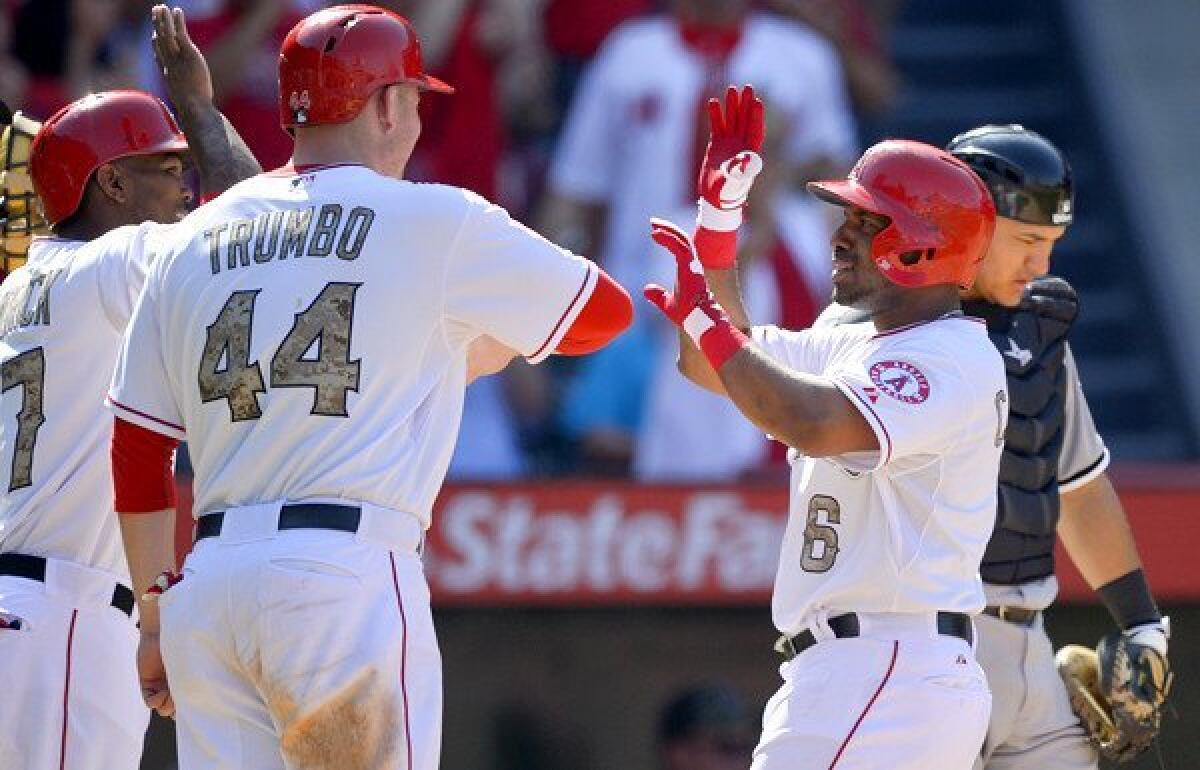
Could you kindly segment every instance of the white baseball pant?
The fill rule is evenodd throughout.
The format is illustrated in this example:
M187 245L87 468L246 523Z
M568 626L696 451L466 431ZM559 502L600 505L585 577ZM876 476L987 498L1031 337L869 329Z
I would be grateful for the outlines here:
M8 620L0 630L0 681L5 691L0 699L0 767L24 770L137 770L150 715L141 698L135 663L137 632L131 617L111 604L117 579L109 573L62 560L46 559L44 581L6 575L0 577L0 616Z
M227 509L220 536L199 540L184 566L184 579L161 596L162 654L175 704L180 769L435 770L439 761L442 705L441 662L433 627L427 585L417 551L422 535L420 524L410 515L360 503L364 515L357 534L319 529L276 530L280 503Z
M978 753L987 727L991 698L984 675L967 640L937 634L934 615L858 614L862 633L852 638L834 638L827 626L815 621L810 628L818 642L779 668L784 684L769 701L764 712L762 737L754 755L752 770L929 770L969 770Z

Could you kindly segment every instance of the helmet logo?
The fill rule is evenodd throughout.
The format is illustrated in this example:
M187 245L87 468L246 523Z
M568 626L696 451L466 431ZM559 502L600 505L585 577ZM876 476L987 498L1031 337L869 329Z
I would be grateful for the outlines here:
M312 107L309 91L306 89L298 93L293 91L289 98L288 104L294 115L297 123L306 123L308 119L308 112Z
M1053 213L1052 218L1052 222L1057 225L1070 223L1072 216L1072 201L1068 198L1062 200L1059 206L1059 210Z

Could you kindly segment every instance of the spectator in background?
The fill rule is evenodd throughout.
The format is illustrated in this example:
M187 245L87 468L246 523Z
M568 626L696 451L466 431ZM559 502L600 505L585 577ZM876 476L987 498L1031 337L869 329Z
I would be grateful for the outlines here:
M661 770L744 770L749 766L756 739L756 724L747 703L737 691L722 685L701 685L680 691L666 704L661 713L658 732L658 748Z
M855 154L855 138L837 57L831 46L808 28L773 15L749 12L750 0L672 0L668 14L632 20L612 33L586 72L573 101L551 170L539 225L554 241L601 256L612 276L627 287L671 277L671 266L652 253L646 227L649 216L690 218L695 202L695 172L708 137L703 103L730 83L752 83L765 96L769 125L764 157L773 176L755 189L743 278L755 310L792 327L810 322L827 296L828 220L798 191L806 179L845 169ZM761 463L767 442L722 401L687 384L674 372L672 330L641 307L634 328L608 349L584 362L566 394L562 418L567 432L576 437L585 473L627 473L631 466L643 480L729 479ZM715 445L727 447L721 454L688 449ZM689 418L698 412L713 416L703 422Z
M885 19L889 18L869 0L764 0L767 7L807 25L827 39L837 51L853 106L860 120L873 120L885 114L895 105L899 76L885 46Z
M425 100L422 104L422 120L427 131L414 154L412 169L414 177L465 187L509 207L522 208L519 192L503 185L500 174L509 145L509 124L536 119L550 111L551 61L543 43L539 13L542 0L398 0L391 5L410 18L422 35L424 60L431 71L455 83L460 100Z
M0 99L14 111L24 106L26 89L29 77L23 64L12 54L13 22L13 14L7 6L0 4Z
M147 31L143 44L149 59L150 38L146 22L152 2L132 0L24 0L8 6L13 8L11 50L20 67L28 76L18 102L29 115L43 119L75 99L89 92L136 85L137 79L123 48L116 44L115 31L133 26ZM5 72L4 80L12 76Z

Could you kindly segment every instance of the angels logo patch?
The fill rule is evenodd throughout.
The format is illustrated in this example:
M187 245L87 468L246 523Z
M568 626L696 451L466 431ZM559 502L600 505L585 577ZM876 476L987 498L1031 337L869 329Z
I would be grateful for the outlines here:
M874 363L869 370L869 376L881 392L894 399L910 404L919 404L927 400L930 393L930 385L924 374L915 366L905 361L888 360Z

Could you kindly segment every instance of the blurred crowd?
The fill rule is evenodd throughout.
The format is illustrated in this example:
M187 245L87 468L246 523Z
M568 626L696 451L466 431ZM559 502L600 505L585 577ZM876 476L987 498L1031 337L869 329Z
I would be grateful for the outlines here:
M647 230L651 215L688 225L694 217L695 176L707 137L704 103L730 83L753 83L768 105L766 169L755 189L741 243L742 283L755 320L803 329L820 311L828 298L830 217L803 193L806 180L845 173L859 153L861 127L880 121L894 103L898 79L888 55L888 32L902 0L375 0L411 18L422 37L426 69L457 87L454 97L429 96L422 103L424 131L408 177L468 187L506 207L513 215L567 248L596 259L636 297L645 282L669 280L671 261L653 249ZM655 482L729 481L783 474L783 452L736 413L731 404L689 385L674 371L673 328L646 307L619 342L583 360L557 356L538 368L519 363L468 388L461 438L450 470L452 480L486 480L573 475L629 476ZM90 91L132 86L166 96L151 50L148 0L0 0L0 99L38 119ZM181 0L192 36L209 59L218 105L244 136L265 169L287 163L291 141L278 125L276 63L280 41L296 21L326 3L316 0Z

